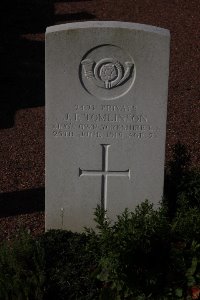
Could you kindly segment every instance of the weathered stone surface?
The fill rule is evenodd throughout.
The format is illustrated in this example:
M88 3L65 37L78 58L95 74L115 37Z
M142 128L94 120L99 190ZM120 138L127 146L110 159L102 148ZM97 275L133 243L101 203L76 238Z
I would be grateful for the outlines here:
M165 146L167 102L167 93L169 54L169 34L167 30L145 25L119 22L86 22L54 26L47 28L46 39L46 229L55 228L63 228L81 232L84 226L93 226L93 213L96 206L101 203L107 211L108 216L113 219L127 207L132 210L138 203L148 199L156 204L161 200L163 189Z

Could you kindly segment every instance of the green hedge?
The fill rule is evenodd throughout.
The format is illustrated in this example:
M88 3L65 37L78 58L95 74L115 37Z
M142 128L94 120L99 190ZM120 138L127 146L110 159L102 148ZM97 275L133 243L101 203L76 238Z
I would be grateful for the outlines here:
M200 282L200 211L196 208L177 212L176 217L170 223L165 209L154 210L152 205L146 201L136 208L135 212L124 212L112 226L108 220L103 218L103 213L99 207L96 211L95 216L98 229L98 233L90 229L84 234L73 233L68 231L54 230L48 232L34 239L30 234L24 232L19 234L18 238L10 242L3 243L0 248L0 299L4 300L19 299L119 299L200 299L190 297L194 288L198 289Z
M97 230L88 229L82 234L61 230L52 230L36 238L25 232L20 232L14 240L0 243L0 300L11 300L17 299L21 300L64 299L89 299L116 300L120 299L135 300L170 300L177 299L181 300L200 299L200 171L189 168L189 156L184 146L177 144L174 150L174 160L167 168L165 188L165 196L159 209L155 209L147 200L137 207L134 212L124 211L113 225L105 216L105 212L98 206L95 212L95 218Z

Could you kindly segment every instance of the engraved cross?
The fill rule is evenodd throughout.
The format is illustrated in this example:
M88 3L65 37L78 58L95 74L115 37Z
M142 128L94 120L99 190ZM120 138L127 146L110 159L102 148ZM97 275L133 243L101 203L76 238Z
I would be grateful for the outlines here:
M108 170L108 153L110 145L106 144L102 144L102 170L83 170L79 168L79 176L101 176L101 205L104 210L108 209L107 208L107 185L108 177L111 176L120 177L118 176L128 177L130 180L130 169L123 171L114 171Z

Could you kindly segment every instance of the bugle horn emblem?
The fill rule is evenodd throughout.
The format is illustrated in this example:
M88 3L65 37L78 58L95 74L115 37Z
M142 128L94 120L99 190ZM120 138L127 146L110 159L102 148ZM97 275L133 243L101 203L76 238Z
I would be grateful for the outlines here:
M118 60L111 58L105 58L103 59L102 59L96 63L95 61L90 59L86 59L81 62L83 69L84 76L89 80L93 82L96 85L101 88L107 89L111 89L115 87L119 86L126 82L132 75L134 67L133 63L128 61L124 63L124 65L121 64Z

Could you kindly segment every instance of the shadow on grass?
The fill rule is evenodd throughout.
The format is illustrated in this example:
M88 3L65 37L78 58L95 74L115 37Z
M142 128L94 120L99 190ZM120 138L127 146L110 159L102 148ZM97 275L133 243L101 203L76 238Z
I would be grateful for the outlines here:
M37 189L33 189L22 191L6 193L1 193L0 196L0 218L4 217L17 215L22 214L32 213L33 212L44 211L45 205L45 192L44 188L41 188Z
M2 64L1 63L0 86L1 97L0 104L0 128L9 128L14 126L14 119L15 113L18 109L25 108L35 107L44 105L44 89L45 85L44 78L44 59L45 55L44 48L44 34L46 27L59 23L90 20L95 18L95 16L85 11L61 15L55 15L54 8L54 0L12 0L2 2L0 12L1 26L0 31L1 41L0 52ZM70 3L75 1L66 1Z

